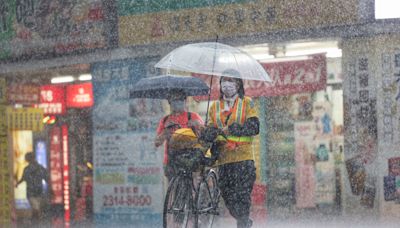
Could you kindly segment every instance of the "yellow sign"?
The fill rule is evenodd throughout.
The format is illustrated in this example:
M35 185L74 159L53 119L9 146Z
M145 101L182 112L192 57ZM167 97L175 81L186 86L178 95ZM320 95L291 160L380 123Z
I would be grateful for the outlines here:
M11 222L12 200L13 202L10 182L11 179L9 162L7 136L0 136L0 193L0 227L7 227L11 225ZM3 111L1 114L2 115L6 114Z
M7 116L6 114L8 129L11 130L24 130L41 131L43 128L43 109L37 108L15 108L7 107Z
M318 27L340 25L353 24L358 21L358 0L344 0L326 1L304 0L259 0L261 1L239 4L228 4L221 6L202 8L196 8L174 11L166 11L154 13L130 15L119 17L119 31L120 45L122 46L190 40L208 39L216 38L216 34L220 37L239 36L246 36L253 34L294 29L314 28Z
M6 91L7 85L6 87L6 82L5 78L0 78L0 104L2 104L6 102Z

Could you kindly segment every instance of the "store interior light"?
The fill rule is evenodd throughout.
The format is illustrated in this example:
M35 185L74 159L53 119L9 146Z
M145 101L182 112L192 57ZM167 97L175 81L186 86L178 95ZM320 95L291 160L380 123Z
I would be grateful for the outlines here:
M400 3L399 1L391 0L375 0L375 18L378 19L385 19L396 18L400 18L400 13L399 9L400 7Z
M52 84L63 83L73 82L75 80L73 76L58 76L60 77L55 77L51 79L51 82Z
M307 55L322 53L326 53L326 57L331 58L338 58L342 56L342 50L337 48L319 48L317 49L302 50L290 51L286 52L285 56L292 56L290 57Z
M273 55L269 55L268 53L264 54L252 54L251 56L255 59L260 61L270 59L274 59L274 56Z
M269 59L259 60L260 62L265 63L271 63L282 62L297 61L308 60L312 58L309 56L291 56L289 57L284 57Z
M87 81L92 80L92 75L90 74L81 74L78 79L81 81Z

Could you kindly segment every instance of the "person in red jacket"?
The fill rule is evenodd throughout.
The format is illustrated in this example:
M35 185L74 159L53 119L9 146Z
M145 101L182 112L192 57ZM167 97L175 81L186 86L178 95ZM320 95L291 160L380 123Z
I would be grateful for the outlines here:
M168 100L170 107L171 114L164 116L160 121L156 133L155 146L158 147L164 144L164 173L166 177L170 180L176 173L173 165L169 162L168 157L168 141L174 131L180 128L191 128L195 130L195 131L199 131L200 127L204 124L202 119L197 113L191 112L186 111L186 97L184 93L180 92L175 92L168 97Z

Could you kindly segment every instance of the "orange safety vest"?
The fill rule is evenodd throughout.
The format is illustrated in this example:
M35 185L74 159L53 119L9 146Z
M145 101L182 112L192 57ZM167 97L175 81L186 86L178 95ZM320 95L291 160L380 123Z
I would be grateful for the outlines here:
M235 122L243 125L246 119L246 109L245 111L246 106L244 100L244 99L237 98L234 105L229 114L226 118L221 110L223 110L225 104L219 100L216 101L214 113L214 126L218 128L222 128L230 125ZM253 138L250 136L227 136L228 148L234 149L237 145L242 144L247 144L251 143ZM226 121L223 121L224 117Z

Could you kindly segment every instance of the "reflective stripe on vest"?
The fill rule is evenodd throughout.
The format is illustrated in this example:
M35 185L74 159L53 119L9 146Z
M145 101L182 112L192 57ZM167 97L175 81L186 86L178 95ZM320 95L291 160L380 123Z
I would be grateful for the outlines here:
M251 143L253 139L252 137L248 136L239 136L241 137L235 136L227 136L227 140L230 141L236 142L239 143Z

